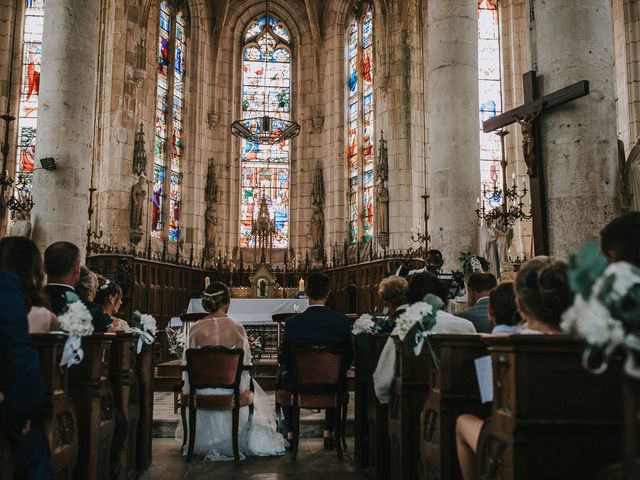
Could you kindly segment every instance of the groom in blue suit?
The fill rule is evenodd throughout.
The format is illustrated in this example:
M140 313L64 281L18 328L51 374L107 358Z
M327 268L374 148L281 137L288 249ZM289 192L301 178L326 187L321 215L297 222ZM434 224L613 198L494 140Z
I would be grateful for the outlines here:
M332 288L330 277L320 273L313 273L307 278L305 292L309 300L309 306L306 311L286 319L278 360L282 370L281 385L285 390L292 390L293 386L288 372L291 360L291 350L295 348L303 348L309 346L334 346L343 349L345 353L345 363L350 364L353 358L353 350L351 336L351 322L345 315L331 310L325 306ZM333 449L333 431L335 427L336 417L336 409L326 409L325 414L324 436L325 449ZM291 408L284 407L285 427L291 440L293 434L291 428Z

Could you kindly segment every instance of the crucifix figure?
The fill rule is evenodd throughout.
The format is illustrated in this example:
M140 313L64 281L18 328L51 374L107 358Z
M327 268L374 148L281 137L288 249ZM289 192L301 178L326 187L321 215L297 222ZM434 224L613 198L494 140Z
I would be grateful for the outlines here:
M535 71L529 71L523 75L524 96L525 104L489 119L483 122L483 131L487 133L503 128L514 123L519 123L522 129L523 143L523 155L527 166L530 183L531 206L533 227L534 249L535 255L548 254L549 250L546 201L545 192L544 165L541 153L541 139L539 124L540 115L551 109L565 104L589 94L589 82L584 80L539 98L537 80Z

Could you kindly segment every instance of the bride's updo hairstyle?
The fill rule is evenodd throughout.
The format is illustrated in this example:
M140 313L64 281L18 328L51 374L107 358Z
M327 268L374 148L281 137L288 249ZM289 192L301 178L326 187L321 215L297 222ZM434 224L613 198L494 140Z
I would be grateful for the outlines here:
M517 275L515 285L515 292L524 311L537 320L558 330L562 315L572 304L574 299L574 294L570 289L568 277L568 265L563 261L553 257L539 256L528 261L522 266Z
M206 312L211 313L220 309L221 307L230 303L230 292L227 286L220 282L214 281L209 285L201 295L202 305Z

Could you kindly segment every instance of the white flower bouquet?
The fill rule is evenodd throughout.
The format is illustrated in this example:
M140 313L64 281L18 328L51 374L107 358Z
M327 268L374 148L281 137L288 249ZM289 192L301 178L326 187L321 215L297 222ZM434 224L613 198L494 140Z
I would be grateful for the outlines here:
M148 314L143 314L136 310L133 314L134 327L129 329L128 332L138 333L139 335L137 346L138 355L141 351L144 343L151 345L155 340L157 332L157 326L155 318Z
M185 340L186 340L184 331L181 329L176 329L168 327L165 329L167 336L169 353L177 358L182 359L185 345Z
M352 334L356 335L367 334L374 334L375 323L371 314L365 313L358 318L354 323L352 327Z
M600 254L597 244L593 243L586 246L580 253L571 256L569 275L571 287L576 294L573 305L564 313L561 326L563 330L581 337L587 342L588 346L583 355L583 366L594 373L602 373L607 369L609 360L615 352L620 351L626 353L625 372L630 376L640 379L640 366L637 361L637 357L640 352L640 269L626 262L617 262L607 266L606 259ZM593 354L600 351L602 360L598 365L592 366L590 361Z
M65 344L60 365L65 365L70 367L81 362L84 355L81 345L81 341L82 337L91 335L94 331L91 314L85 305L74 292L66 292L66 297L67 303L65 311L59 316L60 327L69 337Z
M409 306L403 314L397 319L396 326L392 334L398 335L399 339L403 342L408 350L412 350L415 355L419 355L422 350L423 345L429 335L431 330L435 326L437 312L444 307L444 302L438 297L431 294L427 294L422 302L418 302ZM437 366L437 360L431 351L432 355Z

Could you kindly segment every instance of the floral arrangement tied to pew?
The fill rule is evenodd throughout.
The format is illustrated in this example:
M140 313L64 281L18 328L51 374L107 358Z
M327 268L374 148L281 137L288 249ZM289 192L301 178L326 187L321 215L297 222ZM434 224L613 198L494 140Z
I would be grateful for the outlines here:
M84 353L81 345L82 337L91 335L94 331L92 320L92 316L86 306L74 292L66 292L65 296L67 303L64 312L59 316L60 328L69 336L64 347L60 365L65 365L70 367L81 362L84 356Z
M368 340L367 336L390 331L395 327L395 320L391 319L388 314L389 308L385 307L382 312L375 312L371 314L366 313L361 315L354 323L352 327L352 334L356 336L357 340L360 344L366 343Z
M609 361L617 352L622 352L626 357L624 368L626 374L640 380L640 365L637 360L640 353L640 269L627 262L618 262L607 265L607 260L602 256L596 243L590 243L578 253L570 256L569 265L569 278L571 289L576 293L573 305L564 313L561 326L566 332L574 334L584 339L588 344L582 359L584 368L599 375L607 369ZM599 362L593 367L593 357L598 358Z
M432 294L427 294L424 298L422 302L417 302L409 306L398 318L392 335L397 334L399 338L404 344L407 351L412 351L416 356L420 355L424 344L426 343L435 366L438 368L439 362L429 343L428 338L433 328L436 324L438 311L444 308L445 304L440 298Z
M143 344L152 345L155 340L157 332L157 324L155 318L151 315L147 314L143 314L136 310L133 314L134 327L128 329L127 333L135 333L139 334L137 345L137 352L139 355L142 350Z

